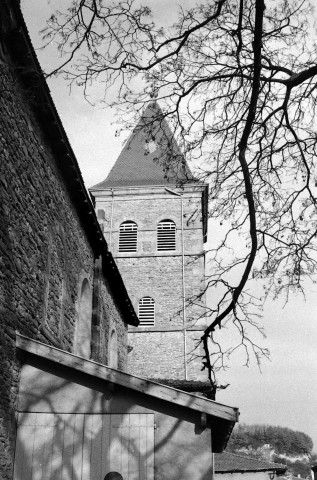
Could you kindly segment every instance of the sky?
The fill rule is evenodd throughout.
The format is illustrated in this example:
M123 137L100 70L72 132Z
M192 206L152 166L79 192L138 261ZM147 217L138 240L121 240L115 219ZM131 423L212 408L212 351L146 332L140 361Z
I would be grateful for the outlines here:
M288 303L284 306L284 299L268 299L264 306L262 321L267 337L260 343L271 351L270 361L263 360L260 371L254 360L248 369L245 365L245 357L238 352L231 360L230 367L220 375L220 383L230 384L228 388L218 393L217 401L240 408L240 423L262 423L282 426L305 432L312 437L317 453L317 284L308 281L305 292L306 300L301 295L291 296ZM103 180L106 176L120 153L125 136L115 136L117 126L114 113L101 105L92 106L84 99L81 91L75 88L71 91L63 79L59 78L48 82L53 99L79 164L87 188ZM40 62L43 68L49 67L56 57L56 45L51 45L45 50L37 49L41 44L39 32L45 26L45 22L54 6L65 4L66 0L22 0L22 7L27 25ZM153 8L156 19L164 26L175 15L177 5L174 0L146 1ZM222 333L229 342L232 334L229 329L223 329ZM207 246L212 245L213 234L211 230ZM254 285L255 293L260 292L260 285ZM192 2L186 0L181 2L183 7Z

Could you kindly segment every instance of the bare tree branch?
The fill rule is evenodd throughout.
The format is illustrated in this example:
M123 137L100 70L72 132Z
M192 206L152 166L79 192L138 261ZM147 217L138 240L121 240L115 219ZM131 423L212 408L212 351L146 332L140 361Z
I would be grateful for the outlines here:
M289 295L290 290L301 291L303 279L316 271L317 193L315 189L317 137L316 129L317 107L317 45L311 34L314 9L308 0L276 1L266 9L263 0L222 0L199 5L186 11L180 10L177 23L167 31L154 25L149 7L137 6L133 0L129 0L106 6L99 0L73 0L67 13L58 12L49 19L44 35L46 41L56 41L65 59L49 75L60 73L71 83L81 84L88 99L90 85L99 80L102 87L102 98L108 105L129 106L137 115L152 98L158 99L183 151L201 180L210 183L210 218L223 227L224 235L208 253L212 266L205 288L217 292L217 301L201 314L208 317L209 325L201 339L205 352L203 367L207 369L211 382L216 385L215 371L237 347L246 351L247 363L251 354L258 360L269 353L248 332L249 327L256 333L263 333L257 322L257 300L247 292L249 278L266 281L266 293ZM215 337L216 328L229 323L238 330L241 341L224 352ZM205 290L187 302L198 306Z

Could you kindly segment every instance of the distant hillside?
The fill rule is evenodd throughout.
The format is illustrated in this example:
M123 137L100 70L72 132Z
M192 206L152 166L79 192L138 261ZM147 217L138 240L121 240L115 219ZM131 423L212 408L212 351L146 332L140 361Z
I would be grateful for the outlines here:
M280 455L285 455L289 457L293 457L310 456L313 448L313 440L305 433L292 430L288 428L268 425L249 425L241 424L234 429L227 447L229 451L233 452L237 450L250 448L253 450L261 449L265 444L269 444L274 453Z
M312 453L313 445L313 441L307 434L289 429L289 428L266 425L250 425L240 424L234 429L227 447L227 451L237 453L241 452L259 458L264 457L270 453L270 461L287 465L289 473L295 477L299 475L303 478L310 477L311 470L310 465L316 461L316 455Z

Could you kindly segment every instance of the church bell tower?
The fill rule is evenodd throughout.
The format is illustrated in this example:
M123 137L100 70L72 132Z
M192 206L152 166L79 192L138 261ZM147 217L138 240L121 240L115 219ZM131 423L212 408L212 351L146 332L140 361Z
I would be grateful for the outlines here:
M204 311L205 307L204 295L200 296L205 287L205 262L204 245L207 235L207 208L208 186L194 178L174 139L170 129L157 103L153 102L146 109L123 149L107 178L90 189L90 193L94 198L97 215L110 249L115 259L139 318L140 326L129 328L128 339L129 348L128 363L129 373L159 381L188 391L198 391L200 384L207 382L207 374L201 371L201 348L199 340L205 327Z

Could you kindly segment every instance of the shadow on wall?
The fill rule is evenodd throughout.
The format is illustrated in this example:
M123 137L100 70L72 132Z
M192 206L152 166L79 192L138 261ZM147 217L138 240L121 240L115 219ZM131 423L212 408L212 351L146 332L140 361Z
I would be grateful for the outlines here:
M137 479L153 479L153 456L154 428L151 424L153 415L144 414L124 415L77 414L73 413L65 414L29 413L20 415L15 466L15 480L48 479L65 479L79 480L83 479L102 480L109 471L117 471L121 473L124 479L132 478Z
M23 412L19 414L14 479L19 480L32 480L36 478L50 480L80 480L84 479L97 480L103 480L105 475L111 471L119 471L124 479L145 479L150 480L154 478L154 414L95 414L75 413L81 410L81 402L79 398L71 413L35 413ZM48 410L54 410L49 398L58 393L53 386L47 393L45 399ZM66 380L58 386L60 391L68 384ZM101 396L95 392L95 400ZM34 402L39 399L34 393ZM32 393L28 397L31 402Z
M77 401L73 403L71 412L63 413L54 412L53 397L57 395L63 396L63 390L70 383L65 378L56 387L53 383L41 397L41 404L45 403L45 410L52 413L23 412L19 413L14 480L32 480L36 479L55 480L103 480L105 475L112 470L118 472L123 476L123 480L150 480L167 478L181 480L206 480L210 478L210 462L200 460L205 459L206 451L194 462L189 462L194 453L193 447L185 437L181 428L182 420L174 418L172 422L165 423L156 439L154 417L154 413L131 413L128 408L120 414L83 413L82 399L77 395ZM113 395L112 390L108 389L102 397L98 391L91 392L91 400L95 410L102 411ZM38 392L30 392L28 396L29 411L38 403ZM154 465L154 450L156 458L156 465ZM194 424L189 426L194 432ZM165 454L160 456L160 451ZM188 448L182 448L186 444Z

